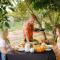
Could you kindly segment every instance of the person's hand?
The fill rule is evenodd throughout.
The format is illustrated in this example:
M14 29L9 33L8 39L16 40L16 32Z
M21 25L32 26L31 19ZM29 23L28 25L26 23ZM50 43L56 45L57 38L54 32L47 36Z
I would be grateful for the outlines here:
M1 51L3 54L7 54L7 49L6 48L2 48Z

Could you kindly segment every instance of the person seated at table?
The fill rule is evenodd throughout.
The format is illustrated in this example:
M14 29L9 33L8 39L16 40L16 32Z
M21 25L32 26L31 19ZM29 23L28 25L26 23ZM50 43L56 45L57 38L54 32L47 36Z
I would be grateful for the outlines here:
M23 28L24 40L26 42L31 42L33 39L33 32L34 26L34 22L36 18L36 16L32 14L32 16L27 20L23 26Z
M55 31L57 39L57 43L53 45L53 50L56 56L56 60L60 60L60 24L59 24L57 25L56 26Z
M1 58L2 60L6 60L6 53L12 49L10 47L2 37L0 37L0 48Z
M57 45L59 52L60 50L60 25L56 25L56 31L57 41Z

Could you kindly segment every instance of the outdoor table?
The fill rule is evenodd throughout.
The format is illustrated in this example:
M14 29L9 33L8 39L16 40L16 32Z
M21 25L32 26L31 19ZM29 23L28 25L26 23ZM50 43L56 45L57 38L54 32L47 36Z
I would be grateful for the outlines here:
M53 50L49 51L46 51L42 53L30 53L24 52L12 53L8 53L6 56L6 60L56 60L56 57L53 51Z

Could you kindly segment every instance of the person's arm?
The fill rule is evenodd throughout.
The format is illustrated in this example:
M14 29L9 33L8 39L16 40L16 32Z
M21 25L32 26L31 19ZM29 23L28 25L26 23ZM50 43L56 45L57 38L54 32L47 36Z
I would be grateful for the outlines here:
M7 49L4 47L2 47L1 50L2 53L5 54L7 53Z
M29 26L29 22L26 22L25 26L24 24L24 30L26 41L29 42L28 33L28 31L30 27Z
M29 42L30 42L28 36L28 34L26 34L26 41Z

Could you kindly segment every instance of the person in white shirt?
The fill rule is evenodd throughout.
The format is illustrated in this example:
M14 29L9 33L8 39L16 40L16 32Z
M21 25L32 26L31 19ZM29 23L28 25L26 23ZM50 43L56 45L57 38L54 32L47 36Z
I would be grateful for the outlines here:
M0 39L0 49L1 55L1 59L3 60L7 59L5 57L5 55L7 52L5 40L4 41L1 37Z
M3 38L0 37L0 48L1 56L2 60L6 60L6 53L9 51L11 51L10 47Z

